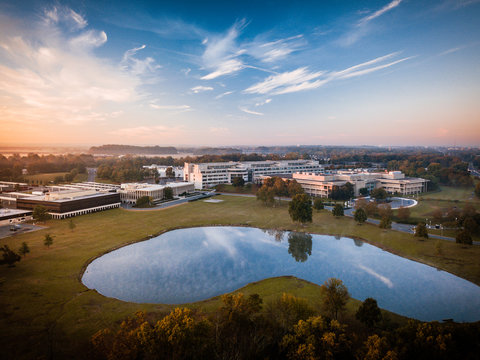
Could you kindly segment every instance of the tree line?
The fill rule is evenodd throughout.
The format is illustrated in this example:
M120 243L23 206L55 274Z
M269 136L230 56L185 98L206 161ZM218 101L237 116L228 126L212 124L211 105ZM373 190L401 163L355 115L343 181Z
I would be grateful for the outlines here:
M157 314L140 312L124 320L118 327L101 329L91 337L89 359L176 359L287 359L291 360L316 359L475 359L480 349L478 338L480 323L453 323L423 322L412 320L401 326L391 321L387 315L381 312L375 299L367 298L357 310L354 317L345 315L345 305L349 298L348 290L341 280L333 278L327 280L320 288L320 308L313 308L307 300L285 293L281 296L265 303L259 295L227 294L221 297L222 302L215 311L207 314L198 309L177 308L157 319Z

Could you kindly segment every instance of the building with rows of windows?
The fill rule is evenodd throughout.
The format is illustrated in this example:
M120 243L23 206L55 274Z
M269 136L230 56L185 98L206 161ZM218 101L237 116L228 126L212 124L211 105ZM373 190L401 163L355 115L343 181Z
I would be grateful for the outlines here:
M383 172L345 171L338 171L334 173L296 173L291 176L300 184L307 194L317 197L329 197L334 186L341 186L349 182L353 185L355 196L358 196L360 188L366 188L369 192L376 188L384 188L387 192L391 194L412 195L427 191L427 180L420 178L415 178L407 177L400 171Z
M184 181L194 182L196 189L200 189L209 188L219 184L231 184L234 177L241 177L247 182L255 182L262 176L271 176L283 174L292 174L296 172L316 172L323 171L323 167L318 161L306 160L288 160L276 161L269 160L265 161L233 162L203 163L185 163L184 168Z

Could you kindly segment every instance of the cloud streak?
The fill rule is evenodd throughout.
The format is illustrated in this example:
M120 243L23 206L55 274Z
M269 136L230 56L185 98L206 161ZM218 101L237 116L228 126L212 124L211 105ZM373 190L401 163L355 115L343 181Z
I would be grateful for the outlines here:
M359 25L363 25L371 21L396 7L403 1L401 0L394 0L380 9L376 11L372 14L365 17L360 20Z
M325 71L312 72L306 67L299 68L295 70L282 73L270 76L264 80L247 88L243 92L249 94L263 94L278 95L302 91L315 89L320 87L331 81L350 78L364 75L390 67L414 57L408 57L384 64L373 66L374 65L396 56L398 52L382 56L337 72L323 72Z
M239 110L240 110L245 113L259 116L263 116L265 114L256 111L250 110L244 107L241 107L240 105Z

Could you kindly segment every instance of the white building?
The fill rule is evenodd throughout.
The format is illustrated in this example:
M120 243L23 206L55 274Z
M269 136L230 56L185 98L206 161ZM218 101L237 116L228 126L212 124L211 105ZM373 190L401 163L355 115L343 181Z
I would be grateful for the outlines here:
M398 193L404 195L418 194L427 190L427 180L420 178L414 178L406 177L401 171L383 172L369 172L347 171L339 171L337 172L328 174L304 173L296 173L291 176L300 184L307 194L317 197L329 197L334 186L341 186L349 182L354 186L354 195L358 197L360 188L366 188L370 191L376 188L382 187L390 194Z
M165 185L150 184L140 183L128 183L122 184L119 191L121 200L123 203L127 203L134 204L141 197L146 196L151 197L154 201L158 201L163 199L164 195L164 190L167 186L171 188L174 196L194 191L194 184L190 182L172 182Z
M266 161L234 162L202 163L185 163L184 168L184 180L189 181L194 183L196 189L200 189L212 187L219 184L227 184L232 183L232 179L236 177L241 177L246 181L254 182L262 176L269 175L292 174L296 172L318 172L324 170L318 161L306 160L288 160L276 161L268 160Z
M143 168L147 169L156 170L157 172L159 177L167 177L166 172L168 168L172 168L174 174L174 178L179 179L183 179L184 175L184 168L182 167L158 165L153 164L148 166L143 166Z

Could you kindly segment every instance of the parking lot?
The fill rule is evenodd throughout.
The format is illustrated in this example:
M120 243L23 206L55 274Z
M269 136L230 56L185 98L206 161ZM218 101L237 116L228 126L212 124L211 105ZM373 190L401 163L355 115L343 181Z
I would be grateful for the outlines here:
M4 225L0 226L0 239L3 238L10 236L16 236L16 235L28 232L44 229L44 227L39 226L31 224L23 223L19 224L15 224L19 226L19 228L15 231L11 231L10 229L11 225Z

